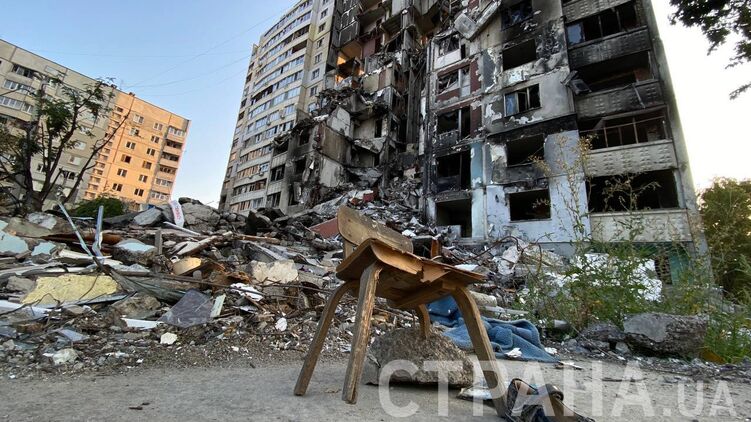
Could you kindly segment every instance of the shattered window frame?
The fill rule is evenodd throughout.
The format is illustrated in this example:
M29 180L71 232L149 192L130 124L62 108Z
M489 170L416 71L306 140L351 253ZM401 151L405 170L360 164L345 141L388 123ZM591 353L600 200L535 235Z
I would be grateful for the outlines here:
M573 46L592 41L623 33L640 27L639 22L639 16L634 0L586 17L566 25L565 30L568 45ZM608 23L604 21L610 19L615 21ZM615 27L611 27L614 23Z
M458 34L451 34L438 41L438 56L443 56L453 52L460 49L460 39Z
M531 0L525 0L506 8L501 11L502 27L504 30L524 22L533 18L534 16L534 10L531 3Z
M504 106L505 116L512 116L524 113L533 110L541 108L541 100L539 90L539 84L535 84L522 89L511 92L504 95Z

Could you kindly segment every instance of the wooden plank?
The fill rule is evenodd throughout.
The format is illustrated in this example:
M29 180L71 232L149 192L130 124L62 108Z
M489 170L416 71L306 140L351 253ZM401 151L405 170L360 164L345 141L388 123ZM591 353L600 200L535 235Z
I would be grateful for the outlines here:
M450 283L446 283L438 281L420 288L399 300L394 300L394 307L401 309L412 309L420 305L428 303L433 300L451 293L454 289L454 286Z
M301 396L305 394L323 346L337 307L343 296L358 287L359 283L355 281L351 281L344 284L337 288L327 302L321 315L316 333L310 346L296 384L294 391L294 395Z
M411 253L414 249L410 239L374 220L364 216L355 210L346 206L339 207L337 215L339 230L342 236L350 242L356 245L362 244L365 240L373 238L377 239L395 248Z
M477 306L466 287L460 285L452 294L458 306L464 320L476 354L480 362L483 366L483 373L488 386L491 392L491 396L498 415L503 419L505 412L505 387L499 384L500 379L497 367L497 361L484 326Z
M357 403L357 390L361 377L368 344L370 335L370 325L375 299L376 288L382 267L379 263L374 262L363 272L360 284L354 336L353 336L349 362L346 373L342 395L342 399L351 404Z

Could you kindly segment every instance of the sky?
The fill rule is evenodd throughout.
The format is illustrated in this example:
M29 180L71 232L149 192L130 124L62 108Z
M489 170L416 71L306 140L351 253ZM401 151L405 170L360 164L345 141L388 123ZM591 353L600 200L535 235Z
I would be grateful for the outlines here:
M188 196L216 206L227 161L252 44L296 1L222 0L130 0L126 2L79 0L27 0L3 4L4 16L13 16L0 26L0 38L91 77L111 77L123 91L131 91L141 98L191 120L191 125L173 196ZM728 95L732 90L751 79L751 65L725 70L731 50L727 47L707 56L708 43L698 29L669 25L669 0L653 0L661 37L665 46L690 160L694 182L698 189L709 187L713 177L751 178L751 92L731 102Z

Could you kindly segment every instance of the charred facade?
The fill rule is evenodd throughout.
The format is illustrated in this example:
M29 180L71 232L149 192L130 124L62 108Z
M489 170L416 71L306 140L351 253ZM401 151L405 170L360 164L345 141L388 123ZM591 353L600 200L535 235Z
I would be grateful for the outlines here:
M678 250L704 251L689 165L666 62L649 0L493 0L442 1L436 0L336 0L334 5L323 87L305 112L299 113L293 127L274 138L264 205L292 213L310 208L345 189L375 195L396 177L420 183L422 194L410 199L428 221L460 243L486 245L509 235L527 238L564 254L583 238L607 242L634 241L647 245L676 245L665 259L677 264L682 258ZM636 221L643 227L638 233L628 229Z

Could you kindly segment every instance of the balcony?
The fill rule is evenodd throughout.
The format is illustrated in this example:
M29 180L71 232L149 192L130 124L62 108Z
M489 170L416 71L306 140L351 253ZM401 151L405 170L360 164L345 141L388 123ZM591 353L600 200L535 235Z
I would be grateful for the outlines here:
M163 148L163 152L167 153L172 154L179 157L182 153L182 149L178 148L176 148L165 145Z
M644 27L639 29L614 35L609 37L592 41L574 46L569 51L569 62L572 69L578 68L595 63L651 49L651 45L647 28Z
M632 0L575 0L563 5L563 11L566 21L571 22L615 7L619 5L627 3Z
M615 213L590 213L590 222L592 230L592 235L595 240L605 242L632 241L650 243L675 242L692 242L689 219L685 209L672 209L670 210L655 210ZM635 235L630 235L635 227L639 227Z
M590 176L606 176L631 173L636 173L673 168L677 168L677 161L671 139L635 144L618 147L591 150L588 154L585 164L586 174Z
M613 89L595 92L577 98L576 103L576 108L580 118L587 118L603 116L611 114L636 110L640 110L664 104L664 99L662 89L658 80L652 80L631 84Z

